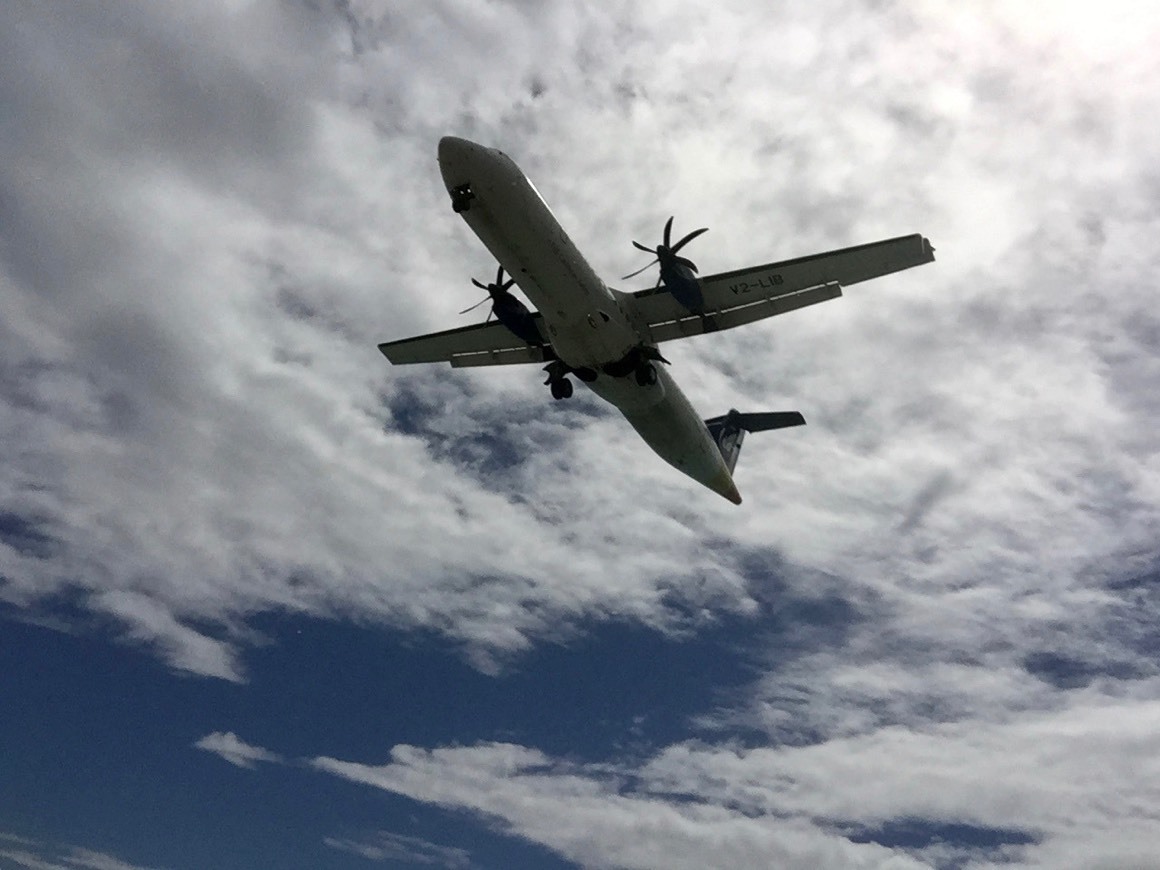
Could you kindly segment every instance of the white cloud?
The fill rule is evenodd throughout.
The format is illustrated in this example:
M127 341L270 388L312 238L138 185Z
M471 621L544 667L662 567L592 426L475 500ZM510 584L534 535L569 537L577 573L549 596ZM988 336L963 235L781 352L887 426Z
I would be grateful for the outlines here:
M1067 15L1026 26L998 6L974 14L933 5L879 12L842 2L784 16L728 4L690 32L679 7L640 17L628 7L585 13L563 6L447 5L409 12L358 5L355 57L341 17L290 9L178 14L140 10L139 48L190 74L158 79L140 66L67 46L110 38L92 16L21 14L26 40L5 55L21 65L34 44L60 62L41 71L95 113L70 114L28 89L11 94L24 122L6 165L16 210L1 278L5 292L6 505L51 541L48 555L1 549L5 599L28 604L75 585L179 669L240 680L233 628L255 610L288 610L435 627L465 642L481 666L493 667L558 626L614 614L665 627L679 618L668 605L753 612L753 603L722 542L779 548L797 563L861 582L945 632L944 589L993 576L997 586L973 606L1005 610L1013 593L1069 602L1093 563L1115 564L1155 539L1158 482L1147 380L1149 246L1156 215L1146 195L1145 125L1155 109L1144 50L1068 53L1069 40L1089 38ZM614 415L592 419L550 404L529 372L391 371L374 351L375 340L454 323L471 275L487 271L487 256L444 206L432 150L447 130L502 144L524 164L586 252L610 276L634 262L627 239L655 233L668 212L711 225L696 258L711 270L904 231L925 230L938 246L938 263L780 321L672 348L678 374L707 415L729 405L801 407L812 424L802 435L751 438L740 469L747 507L731 511L661 466ZM491 429L518 451L512 470L485 473ZM426 440L391 430L422 402ZM791 50L759 51L756 32L777 32ZM190 95L180 83L205 75L216 84ZM479 62L482 44L513 63ZM1104 24L1136 46L1139 30ZM77 143L86 160L73 162L61 143ZM753 46L723 62L721 45Z
M90 602L94 610L115 616L128 626L128 637L136 641L155 643L169 663L176 669L238 682L243 680L232 644L211 638L179 622L169 609L155 599L140 593L122 590L99 593Z
M917 868L923 865L899 853L871 844L854 844L794 819L751 818L714 804L672 802L622 793L622 784L614 775L558 763L533 750L505 744L489 744L472 747L441 748L428 751L408 746L395 746L390 764L376 767L323 758L312 762L317 769L422 801L472 811L495 820L512 833L548 847L583 866L637 868L667 866L676 868L713 866L748 867L856 867Z
M1114 574L1155 537L1158 482L1150 387L1149 245L1155 226L1143 132L1157 114L1136 29L1108 24L1097 41L1066 12L1026 26L1002 7L949 14L939 4L883 11L836 3L783 15L728 3L691 33L681 9L580 11L561 3L531 9L466 3L411 10L355 5L357 55L342 17L301 9L136 10L138 48L175 71L160 77L111 53L69 49L111 39L105 24L85 14L18 13L23 40L4 53L95 111L75 114L8 79L23 136L8 145L8 252L3 265L5 511L30 521L47 542L41 552L0 547L5 599L28 605L79 584L94 609L113 615L179 669L239 680L237 626L258 610L335 614L449 632L492 669L556 627L615 614L670 628L683 608L754 612L744 581L718 542L777 548L798 564L851 578L895 599L898 587L921 586L902 606L926 609L946 588L992 576L1008 589L978 602L1002 610L1013 593L1065 601L1093 563ZM373 349L377 340L455 323L472 275L490 270L485 252L445 208L433 156L434 142L448 130L502 144L522 162L602 273L620 274L636 261L626 239L654 235L667 214L712 226L696 254L704 270L920 229L940 248L936 265L849 291L846 299L769 323L671 348L678 374L706 415L731 405L801 407L812 426L790 436L749 439L739 474L747 506L734 512L670 472L612 415L588 416L551 404L531 373L390 370ZM479 441L488 431L515 450L515 466L487 471L498 442ZM419 434L394 430L420 404ZM769 52L755 33L777 33L786 51ZM211 81L194 95L182 81Z
M545 846L578 863L595 867L707 866L918 867L938 860L946 826L955 825L1008 838L1005 860L1018 867L1148 866L1149 845L1160 835L1153 810L1160 798L1155 758L1160 747L1160 704L1156 700L1116 699L1091 691L1079 694L1064 709L1000 721L964 721L919 729L896 727L810 745L749 749L694 743L672 745L637 768L567 763L524 747L502 744L424 749L397 745L388 764L376 766L319 757L312 764L319 770L428 803L472 811L519 836ZM931 827L930 842L905 851L862 842L886 824L903 821ZM987 849L966 843L958 854L977 861Z
M216 754L238 767L253 769L256 762L267 762L276 763L282 760L280 756L265 749L245 743L232 732L214 732L201 738L195 743L194 747Z
M672 631L736 613L772 623L752 686L701 724L814 743L853 760L876 742L898 741L899 775L917 780L941 746L985 764L968 732L1017 768L1017 748L1073 746L1043 722L1075 726L1081 709L1117 711L1102 739L1121 746L1155 699L1156 539L1160 524L1160 443L1156 433L1160 324L1153 310L1160 190L1154 164L1158 22L1137 3L1106 4L1097 22L1068 3L1026 14L1006 5L824 3L774 11L749 3L665 6L465 3L352 4L354 20L303 5L123 6L107 17L71 7L12 6L0 14L0 98L14 119L0 154L0 449L0 598L35 611L65 593L183 671L240 681L247 619L261 613L309 614L443 632L491 671L539 641L612 617ZM615 277L639 263L627 240L652 238L671 213L681 227L712 226L692 254L705 272L916 230L931 236L940 259L918 271L850 288L844 299L767 323L666 348L677 376L706 416L727 408L801 408L811 424L802 431L749 439L737 475L747 503L736 510L667 469L616 416L589 400L551 404L534 371L391 370L375 352L376 341L459 324L455 312L474 298L466 278L491 271L488 255L447 208L434 159L435 142L450 131L502 146L522 164L600 273ZM443 796L428 779L445 749L376 772L392 787L506 818L566 854L585 855L581 827L624 805L697 844L725 825L747 861L780 836L787 860L910 860L839 839L810 820L751 820L724 804L693 808L610 792L606 782L514 753L515 782L487 795L502 765L477 747L464 751L480 777ZM580 789L589 816L524 818L522 804L540 789ZM1114 793L1108 805L1125 820L1123 864L1149 831L1130 801ZM1072 841L1054 828L1029 854L1047 865ZM947 805L960 813L965 794L952 772L944 781ZM697 752L688 764L725 764L723 751ZM810 616L809 603L836 611L831 622ZM1076 798L1058 812L1094 813Z

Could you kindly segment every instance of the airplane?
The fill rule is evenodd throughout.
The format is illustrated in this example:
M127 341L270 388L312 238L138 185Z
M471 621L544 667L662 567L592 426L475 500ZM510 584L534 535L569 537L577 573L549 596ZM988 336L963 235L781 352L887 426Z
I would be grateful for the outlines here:
M506 153L460 138L446 135L438 144L438 163L453 208L500 264L494 283L471 282L487 292L493 307L483 323L379 344L379 349L392 364L447 362L456 367L543 363L552 397L560 401L573 395L572 375L620 412L658 456L697 482L738 505L742 500L732 476L745 433L804 425L800 412L728 413L704 421L674 381L658 346L670 340L728 329L839 297L845 286L934 261L933 248L925 236L914 234L808 256L705 276L679 251L708 228L697 229L673 243L671 216L656 248L632 242L655 259L623 281L658 263L659 276L655 287L631 293L610 288L584 259L532 183ZM510 291L514 283L535 306L534 313Z

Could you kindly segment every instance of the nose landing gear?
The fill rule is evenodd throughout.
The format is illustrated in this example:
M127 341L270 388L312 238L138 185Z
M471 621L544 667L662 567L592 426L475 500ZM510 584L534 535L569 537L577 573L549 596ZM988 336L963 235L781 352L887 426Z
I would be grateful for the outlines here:
M455 187L450 190L453 210L457 214L465 211L470 208L470 203L475 197L470 184L466 183Z

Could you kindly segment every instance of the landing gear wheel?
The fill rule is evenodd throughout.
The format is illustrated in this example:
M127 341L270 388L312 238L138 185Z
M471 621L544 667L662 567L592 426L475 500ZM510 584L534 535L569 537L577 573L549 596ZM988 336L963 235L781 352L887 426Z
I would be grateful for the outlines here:
M657 375L656 368L650 362L637 368L635 374L636 382L641 386L649 386L657 383Z
M551 393L554 399L558 400L570 398L573 394L573 386L570 380L563 378L559 380L554 380L550 382L550 387Z
M475 196L471 188L470 184L464 184L453 188L450 192L454 213L460 213L470 209L470 202Z

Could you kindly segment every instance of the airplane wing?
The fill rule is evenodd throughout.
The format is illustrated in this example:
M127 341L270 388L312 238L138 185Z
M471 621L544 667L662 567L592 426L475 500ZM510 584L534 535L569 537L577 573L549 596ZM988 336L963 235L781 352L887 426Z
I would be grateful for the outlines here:
M380 350L392 364L448 362L454 367L479 366L543 362L556 358L550 346L529 345L517 337L505 326L497 320L405 339L378 344ZM543 318L537 312L534 317L539 326ZM541 326L541 335L547 331Z
M641 291L631 296L640 325L646 324L653 340L658 342L730 328L841 296L841 287L934 261L933 248L925 237L916 234L700 278L707 318L692 314L663 288Z

